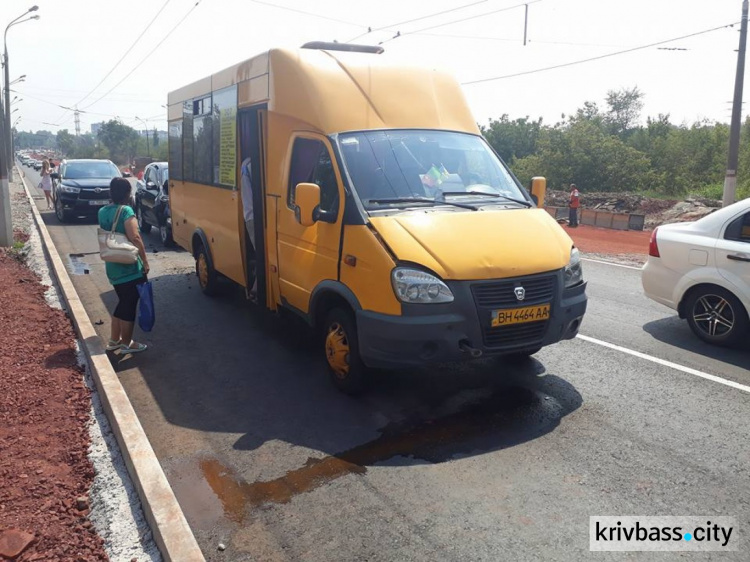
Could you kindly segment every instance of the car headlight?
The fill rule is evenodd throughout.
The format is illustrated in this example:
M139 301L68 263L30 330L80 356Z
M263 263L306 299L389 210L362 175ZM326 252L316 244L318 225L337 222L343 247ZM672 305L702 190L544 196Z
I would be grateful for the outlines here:
M78 194L80 192L80 188L72 186L61 184L59 188L62 192L74 194Z
M392 283L395 294L401 302L422 304L431 303L448 303L454 300L453 294L444 282L437 277L429 273L415 269L398 267L392 271Z
M572 248L571 251L569 264L565 266L564 273L564 287L567 288L577 285L583 281L582 265L579 250L576 248Z

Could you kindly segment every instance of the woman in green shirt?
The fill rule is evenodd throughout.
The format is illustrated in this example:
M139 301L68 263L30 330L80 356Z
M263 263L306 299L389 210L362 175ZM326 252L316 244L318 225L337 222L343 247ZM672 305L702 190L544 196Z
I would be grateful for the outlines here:
M116 232L126 235L129 241L138 248L139 258L134 264L123 264L106 262L106 274L119 299L111 320L111 338L106 347L109 352L120 349L127 353L137 353L147 350L147 345L132 340L139 297L137 285L144 282L149 271L149 266L143 242L140 236L134 211L129 205L131 198L131 184L126 178L113 178L110 184L110 196L113 203L101 208L98 214L99 226L106 231L111 230L113 222L117 216Z

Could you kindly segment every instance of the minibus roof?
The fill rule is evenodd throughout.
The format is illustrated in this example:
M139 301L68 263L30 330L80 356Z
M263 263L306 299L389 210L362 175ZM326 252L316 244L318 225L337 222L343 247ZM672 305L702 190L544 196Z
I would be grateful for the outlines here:
M451 130L478 134L479 130L457 81L449 74L429 68L409 66L397 62L386 55L308 48L295 50L274 49L169 93L169 120L181 119L183 102L206 96L212 92L237 84L239 109L266 102L269 110L304 122L312 129L324 134L358 130L412 128Z

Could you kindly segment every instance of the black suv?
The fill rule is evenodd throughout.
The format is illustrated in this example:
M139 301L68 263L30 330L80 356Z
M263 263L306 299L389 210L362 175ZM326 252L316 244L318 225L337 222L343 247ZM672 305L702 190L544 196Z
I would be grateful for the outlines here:
M57 219L61 222L66 222L74 217L83 215L89 217L96 216L99 209L110 203L110 193L109 186L112 178L121 177L119 169L110 160L77 159L79 160L63 160L59 167L59 175L54 183L53 197Z
M143 179L137 182L136 199L136 206L135 210L140 230L144 234L149 233L153 227L158 228L161 241L165 246L173 246L172 231L172 225L168 192L168 162L155 162L148 165L144 171Z

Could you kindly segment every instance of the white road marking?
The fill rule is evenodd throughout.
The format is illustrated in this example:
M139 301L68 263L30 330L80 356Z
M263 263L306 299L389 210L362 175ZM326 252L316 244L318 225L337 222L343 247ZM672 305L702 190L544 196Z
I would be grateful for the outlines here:
M580 334L576 337L585 341L625 353L645 360L683 372L689 374L743 391L750 393L750 386L745 385L678 364L651 356L643 353Z
M582 260L601 264L630 269L641 271L642 267L631 266L603 260L599 260L585 257L581 257Z

